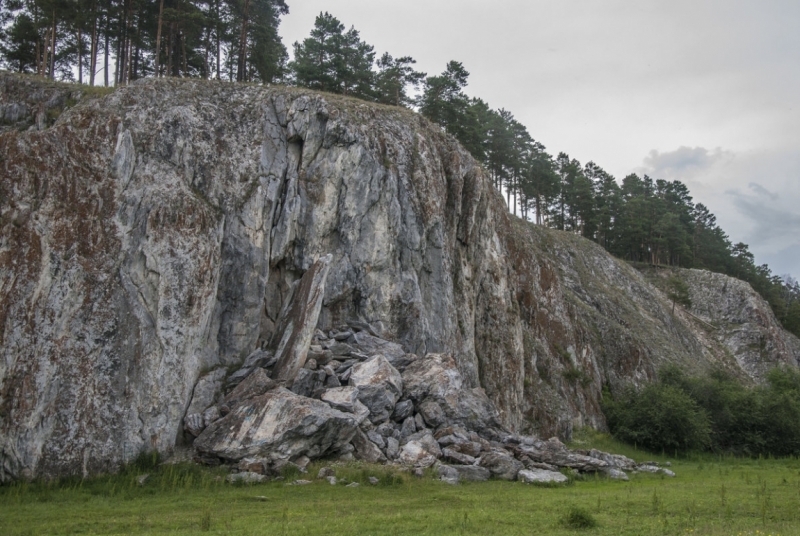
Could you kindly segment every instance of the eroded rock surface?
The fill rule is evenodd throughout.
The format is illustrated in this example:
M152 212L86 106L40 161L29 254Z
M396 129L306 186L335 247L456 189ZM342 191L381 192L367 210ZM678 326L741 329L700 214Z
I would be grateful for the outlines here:
M784 337L756 356L745 339L699 330L694 320L672 312L667 298L634 270L580 237L530 225L514 218L482 169L452 138L411 111L294 89L171 79L147 80L119 89L105 98L78 102L41 129L0 133L0 413L0 480L112 471L147 450L169 451L188 437L182 432L188 415L194 432L205 426L196 442L224 455L235 450L232 439L267 433L263 427L228 424L247 407L261 422L293 394L274 389L218 418L213 411L224 391L205 396L197 381L206 371L240 369L220 387L229 390L266 361L243 362L257 350L280 347L294 294L317 261L330 255L316 326L312 306L303 325L326 333L302 355L309 330L299 336L291 368L311 355L317 367L310 397L335 384L347 385L357 366L379 351L402 376L407 394L397 418L397 442L442 419L433 402L449 421L489 437L497 426L517 432L568 437L574 425L605 426L600 406L601 389L650 380L662 364L673 363L698 370L723 361L757 381L772 364L798 363L798 341L780 331L770 314L761 314L765 337ZM32 120L20 95L30 93L29 80L0 73L3 114L25 123ZM349 439L332 431L322 433L320 443L275 445L276 457L312 454L346 443L338 452L347 456ZM318 400L300 398L339 423L338 431L371 422L362 403L355 413L343 413ZM733 300L748 289L717 276L702 285ZM442 379L436 387L414 387L409 368ZM713 311L720 321L733 318L733 309ZM704 316L699 292L694 315ZM221 379L207 378L203 385L218 385ZM440 369L425 369L428 358Z

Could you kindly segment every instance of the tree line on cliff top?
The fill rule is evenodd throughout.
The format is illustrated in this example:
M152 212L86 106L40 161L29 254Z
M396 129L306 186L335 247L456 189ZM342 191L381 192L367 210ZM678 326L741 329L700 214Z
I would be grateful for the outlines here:
M283 83L399 106L413 107L455 137L485 168L497 188L504 193L511 212L535 223L582 235L620 258L643 263L708 269L746 280L769 302L779 320L792 332L800 336L800 287L796 281L773 274L767 265L757 265L746 243L733 243L704 204L694 202L685 184L631 174L618 181L593 161L584 164L562 152L553 157L507 109L492 109L484 100L465 95L469 73L460 62L450 61L441 74L433 76L414 70L415 60L408 56L394 57L387 53L379 56L353 26L349 30L330 13L320 13L308 38L293 44L295 60L291 61L278 33L279 20L289 9L284 0L7 0L0 8L0 64L12 70L94 85L121 85L146 76L194 77L244 82Z

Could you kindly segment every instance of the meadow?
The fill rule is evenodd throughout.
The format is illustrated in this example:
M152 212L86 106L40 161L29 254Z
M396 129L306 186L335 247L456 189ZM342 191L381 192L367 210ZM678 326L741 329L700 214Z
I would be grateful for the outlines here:
M541 487L514 482L496 481L450 485L436 480L432 471L422 478L386 467L352 464L332 465L343 482L334 486L315 478L321 463L310 466L308 475L286 474L286 480L252 485L230 484L224 481L225 471L190 465L159 465L148 468L146 461L126 467L120 474L84 479L65 479L55 482L17 483L0 487L0 535L76 534L193 534L268 535L365 534L385 535L450 534L584 534L800 535L800 459L757 459L693 455L677 459L637 451L604 435L584 433L572 447L593 446L633 457L637 460L671 461L676 478L647 474L634 474L627 483L594 476L577 477L561 487ZM300 477L314 481L310 485L284 485ZM142 486L137 480L142 474L151 475ZM370 475L380 478L377 485L368 484ZM346 482L360 482L359 487L346 487Z

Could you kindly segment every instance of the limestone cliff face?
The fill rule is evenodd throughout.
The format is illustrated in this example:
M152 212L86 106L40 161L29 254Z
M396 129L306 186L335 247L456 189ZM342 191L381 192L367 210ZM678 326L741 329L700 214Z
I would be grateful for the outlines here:
M781 331L768 309L747 286L721 276L700 276L692 286L697 316L750 326L763 336L755 366L750 338L709 331L682 310L674 315L665 296L633 269L581 238L533 226L508 215L505 203L467 152L433 125L410 111L299 90L194 81L144 80L101 99L85 100L61 114L52 127L26 131L10 129L0 137L0 479L111 470L149 448L167 452L182 440L182 422L201 371L235 365L272 339L293 285L317 259L331 255L319 325L324 330L358 319L420 356L433 352L453 354L468 387L484 387L507 427L524 432L568 435L575 424L605 425L598 405L601 387L649 379L667 361L701 369L720 361L757 379L771 364L799 362L800 342ZM5 110L19 91L20 78L0 74ZM734 305L744 294L757 321ZM720 307L718 295L729 297L730 307Z

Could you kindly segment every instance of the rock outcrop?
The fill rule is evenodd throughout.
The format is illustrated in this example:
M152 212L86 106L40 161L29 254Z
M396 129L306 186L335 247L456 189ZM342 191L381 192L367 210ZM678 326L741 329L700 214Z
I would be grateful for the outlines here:
M110 471L148 450L168 451L189 441L211 456L263 455L263 449L246 447L235 453L227 447L247 436L272 445L274 460L348 453L354 436L365 427L394 423L381 455L423 457L434 447L421 431L456 425L471 433L499 429L566 437L575 425L605 426L599 403L602 387L649 380L664 362L699 369L723 362L757 381L770 365L798 363L798 340L780 331L767 306L758 305L765 334L779 334L784 343L767 341L755 355L750 341L705 331L694 318L672 312L666 297L636 271L580 237L537 227L512 217L480 166L451 138L413 112L303 90L189 80L142 80L100 99L81 99L51 121L39 121L20 96L31 93L28 79L1 74L0 99L6 120L36 129L9 128L0 137L0 480ZM286 368L279 386L226 409L221 403L225 393L258 369L274 367L279 358ZM354 399L343 391L322 395L342 386L377 353L401 375L404 397L389 379L376 390L357 385ZM269 421L301 401L309 413L283 432L269 429ZM702 283L705 293L749 293L731 278L714 277ZM442 378L442 384L417 390L410 369ZM290 309L303 319L302 331L284 339ZM476 458L477 434L453 452ZM724 322L742 311L721 308L707 311ZM304 273L325 292L302 294ZM379 417L372 415L364 401L384 407ZM324 330L324 338L309 340L311 326ZM258 416L245 428L240 421L245 414ZM290 438L315 435L315 445ZM695 297L696 316L707 314Z

